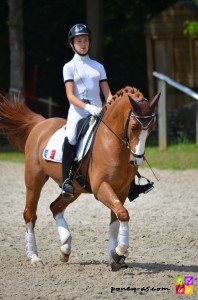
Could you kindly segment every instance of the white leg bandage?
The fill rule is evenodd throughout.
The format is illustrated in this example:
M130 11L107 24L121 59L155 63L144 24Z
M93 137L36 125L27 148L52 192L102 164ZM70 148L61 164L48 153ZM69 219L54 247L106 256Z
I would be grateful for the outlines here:
M121 222L120 220L120 224L118 236L118 244L116 248L116 253L119 255L124 255L126 252L129 246L129 231L128 222Z
M109 232L108 249L108 253L106 257L106 259L109 263L111 260L111 250L115 249L117 245L118 232L119 228L119 221L117 221L119 220L115 221L109 225Z
M26 234L25 238L26 242L26 253L28 258L29 258L33 257L31 256L35 254L37 255L38 254L37 251L36 241L34 231L32 222L30 222L26 224Z
M61 245L61 251L65 253L66 254L70 254L71 250L71 240L72 240L68 225L63 215L63 213L60 213L55 216L56 226L57 224L57 226L60 239Z
M120 225L118 220L110 224L109 229L109 238L108 251L110 254L111 250L112 250L116 248L118 241L117 242L118 237L119 225Z

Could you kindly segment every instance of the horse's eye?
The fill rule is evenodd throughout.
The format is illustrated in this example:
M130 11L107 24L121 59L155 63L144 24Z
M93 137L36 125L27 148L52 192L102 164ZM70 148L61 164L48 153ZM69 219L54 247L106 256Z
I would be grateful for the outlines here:
M132 133L135 133L136 129L137 131L137 126L135 125L134 124L131 128Z

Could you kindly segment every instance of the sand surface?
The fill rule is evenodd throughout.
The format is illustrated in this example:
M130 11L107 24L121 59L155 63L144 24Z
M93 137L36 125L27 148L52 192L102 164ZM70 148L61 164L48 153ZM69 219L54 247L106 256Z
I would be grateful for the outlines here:
M115 299L156 300L189 299L198 300L198 170L180 171L173 171L169 170L163 171L155 170L161 181L155 183L155 189L147 195L142 195L131 204L127 198L126 205L130 215L130 241L129 256L127 260L129 268L118 272L112 272L110 268L105 262L107 247L109 217L110 213L107 208L94 199L92 195L81 195L74 204L68 207L65 215L72 234L72 253L68 263L61 263L58 256L59 248L59 236L49 208L50 203L54 200L60 192L59 188L52 180L48 181L42 192L37 211L38 218L35 230L39 255L45 264L43 268L34 268L26 258L25 249L25 226L23 218L23 211L25 203L24 164L0 162L0 250L0 299L24 300L43 299L69 300L74 299L90 300L97 299ZM194 295L175 295L175 279L177 275L190 275L194 277ZM142 175L148 176L151 180L155 180L150 170L142 170Z

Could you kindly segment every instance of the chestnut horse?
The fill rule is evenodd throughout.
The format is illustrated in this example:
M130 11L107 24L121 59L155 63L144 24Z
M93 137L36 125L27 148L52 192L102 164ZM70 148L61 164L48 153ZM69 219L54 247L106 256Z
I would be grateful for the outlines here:
M155 126L155 115L154 111L160 97L159 92L150 103L138 89L131 87L126 87L117 92L109 103L103 106L103 115L95 133L94 142L91 151L91 157L88 153L82 161L80 167L82 174L87 174L87 180L91 188L94 197L110 209L111 213L109 232L109 237L108 248L111 267L113 271L128 267L125 261L128 253L129 243L129 214L127 209L123 206L129 192L131 182L135 177L139 165L143 164L146 139ZM34 229L37 217L36 212L41 190L50 176L60 187L62 184L61 163L55 163L50 161L46 161L43 157L43 152L51 136L60 128L65 125L65 119L59 118L54 118L46 119L42 116L33 112L23 103L18 98L12 103L6 96L0 95L0 129L6 136L10 143L18 147L25 155L25 169L26 203L24 211L24 218L26 226L26 254L32 265L37 266L42 265L42 261L38 254ZM75 201L81 193L88 192L74 179L75 193L73 198L69 200L65 200L60 194L55 201L51 203L50 208L57 226L61 244L60 249L60 258L62 262L67 262L71 253L71 234L64 216L64 212L68 205Z

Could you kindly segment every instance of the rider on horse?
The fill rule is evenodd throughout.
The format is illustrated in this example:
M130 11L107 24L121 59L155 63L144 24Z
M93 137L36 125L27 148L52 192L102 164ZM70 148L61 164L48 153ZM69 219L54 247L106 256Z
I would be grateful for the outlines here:
M109 102L112 96L107 80L106 72L103 65L96 61L91 59L88 54L91 40L91 33L88 27L83 24L77 24L69 30L68 38L68 42L75 54L72 60L65 64L63 68L63 75L66 91L67 98L70 103L70 106L67 119L66 134L63 150L62 171L62 178L63 182L62 187L62 196L66 199L70 199L73 197L74 189L72 181L72 167L75 156L75 147L77 143L76 138L76 126L79 120L90 115L97 117L100 113L102 109L102 101L100 97L100 88L106 101ZM131 201L139 196L140 193L145 193L149 191L153 188L153 183L148 182L148 184L142 186L135 184L135 181L132 181L128 198Z

